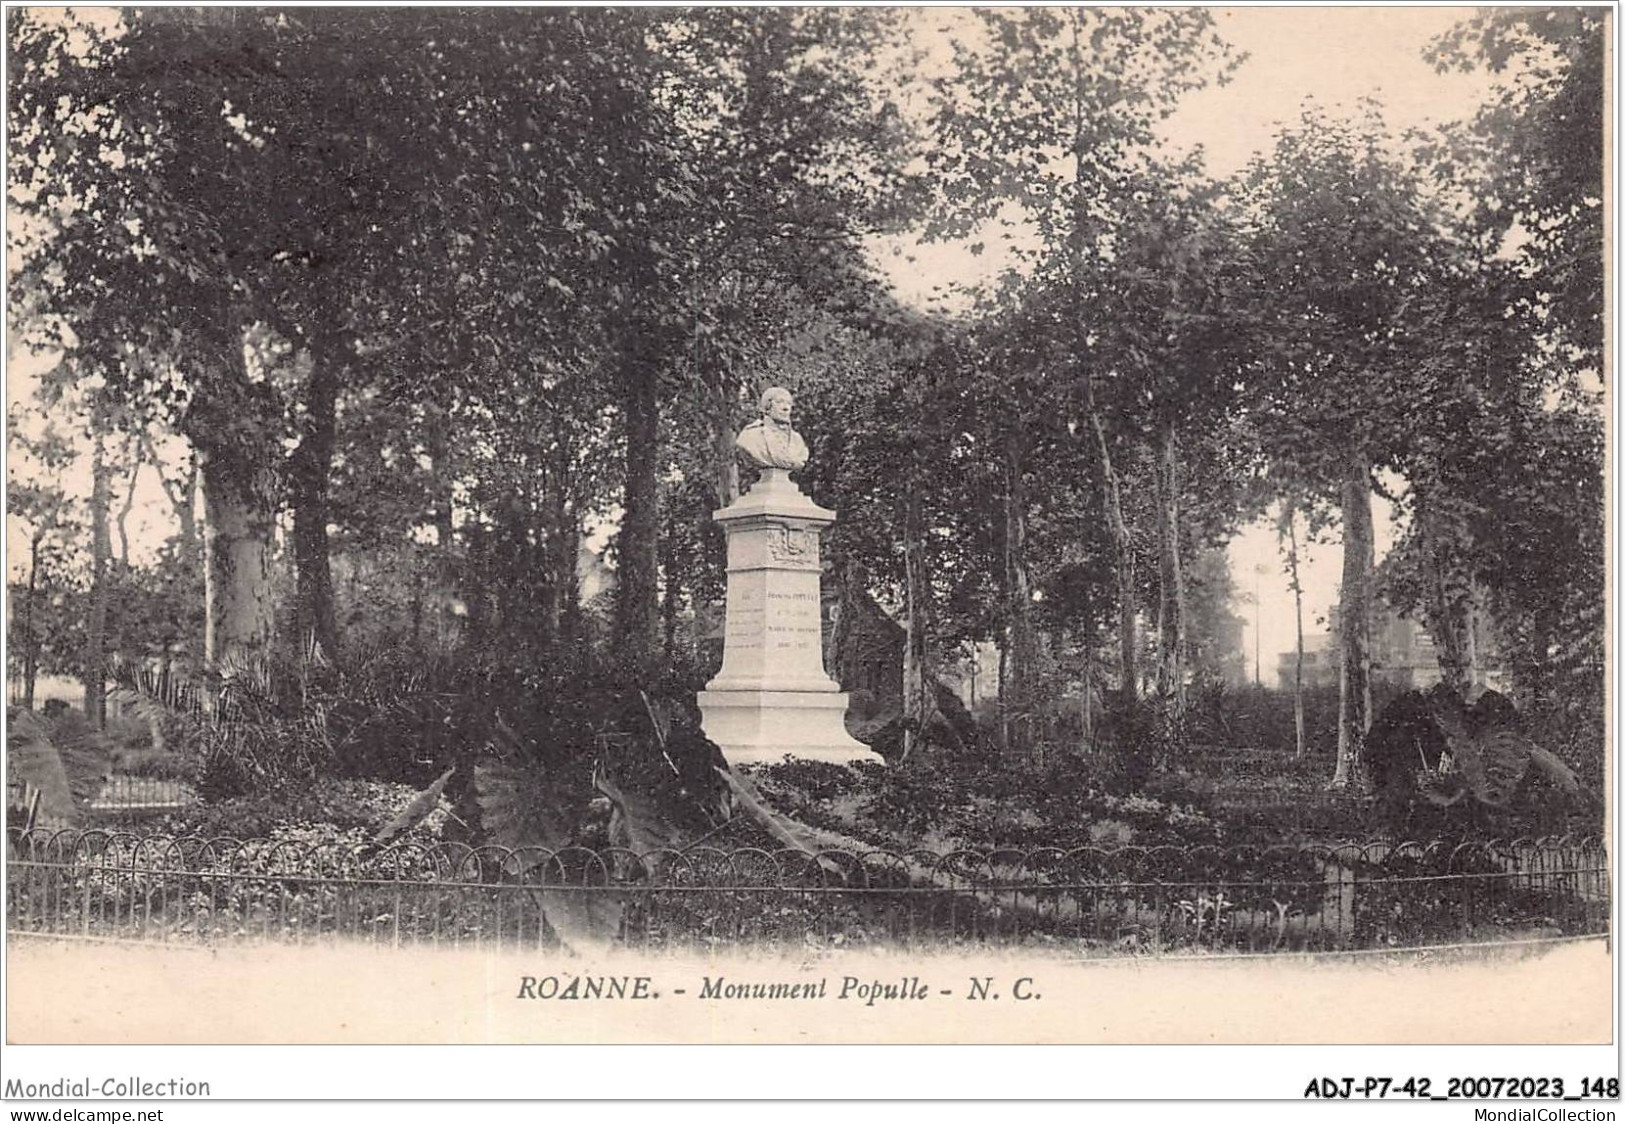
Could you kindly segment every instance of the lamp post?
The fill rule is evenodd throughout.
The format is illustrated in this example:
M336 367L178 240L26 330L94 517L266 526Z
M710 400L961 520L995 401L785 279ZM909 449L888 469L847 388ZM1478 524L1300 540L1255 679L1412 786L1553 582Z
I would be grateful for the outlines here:
M1255 619L1254 635L1255 657L1255 686L1262 686L1261 672L1261 577L1269 569L1263 564L1255 564L1253 570L1255 578L1253 596Z

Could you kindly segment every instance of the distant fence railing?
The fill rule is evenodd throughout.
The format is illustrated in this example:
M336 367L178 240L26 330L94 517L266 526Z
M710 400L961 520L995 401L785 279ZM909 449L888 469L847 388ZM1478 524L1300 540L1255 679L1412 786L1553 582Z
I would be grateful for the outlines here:
M164 777L115 773L107 779L89 805L90 812L107 814L175 811L195 802L199 799L194 788L185 781Z
M403 845L380 849L283 841L152 837L95 831L15 833L9 840L6 925L10 933L145 942L305 942L346 939L384 944L524 948L588 945L633 947L1043 945L1083 954L1188 951L1258 952L1410 947L1533 936L1575 936L1607 932L1609 883L1600 839L1553 839L1461 844L1382 843L1278 847L1142 847L889 853L698 849L646 852Z
M94 795L81 806L81 812L101 822L127 820L181 811L200 800L196 790L187 782L175 779L125 774L112 774L103 781ZM6 801L11 823L31 827L61 827L62 820L51 822L48 813L42 811L42 793L37 787L13 776L7 783Z

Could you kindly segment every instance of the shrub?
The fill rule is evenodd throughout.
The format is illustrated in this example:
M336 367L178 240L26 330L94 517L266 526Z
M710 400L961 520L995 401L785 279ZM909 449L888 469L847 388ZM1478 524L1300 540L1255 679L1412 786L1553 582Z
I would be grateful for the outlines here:
M1072 847L1103 843L1209 843L1221 835L1198 785L1178 776L1155 776L1142 794L1109 792L1101 781L1115 774L1109 765L1074 753L1053 756L1041 771L1013 769L1000 757L926 757L899 768L831 766L805 762L759 767L754 774L776 801L805 822L849 834L886 848L962 846L974 849L997 847Z
M1119 696L1113 699L1103 716L1097 738L1097 749L1115 766L1107 784L1119 791L1136 791L1145 784L1159 755L1158 750L1162 742L1154 709L1147 703L1134 699L1125 700Z
M808 800L817 801L829 799L850 792L861 784L864 778L854 767L835 763L796 759L759 766L755 771L756 776L769 782L797 790Z
M362 839L369 838L403 810L417 794L411 786L387 782L326 778L313 784L201 804L163 818L156 826L162 834L241 838L279 838L291 829L319 835L326 833L356 833ZM444 810L433 814L415 831L435 836L447 818Z

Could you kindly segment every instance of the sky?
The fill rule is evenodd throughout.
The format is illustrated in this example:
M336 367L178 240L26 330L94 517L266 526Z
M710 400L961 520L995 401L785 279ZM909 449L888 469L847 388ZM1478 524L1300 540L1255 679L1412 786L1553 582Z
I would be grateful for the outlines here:
M1379 97L1396 128L1467 117L1488 92L1487 80L1478 75L1436 74L1421 57L1431 39L1471 13L1472 9L1407 7L1359 8L1320 6L1280 8L1236 6L1213 9L1220 34L1249 57L1229 85L1191 93L1164 126L1164 140L1177 149L1202 144L1214 174L1231 173L1269 145L1276 123L1296 116L1304 99L1313 98L1326 107L1353 106L1361 97ZM1244 530L1228 548L1237 589L1259 588L1260 605L1236 607L1247 619L1247 649L1251 661L1256 615L1266 678L1277 654L1293 647L1292 604L1273 527L1263 523ZM1008 264L993 253L972 257L961 244L920 245L904 239L872 245L876 262L904 301L922 306L931 303L933 287L975 283L996 275ZM1324 630L1324 617L1335 599L1341 552L1334 537L1330 544L1309 546L1304 553L1305 627L1311 633ZM151 466L142 470L130 526L136 562L148 557L169 530L171 515ZM942 66L947 58L945 30L971 19L962 8L921 8L912 12L922 44L932 49L925 66ZM14 354L8 364L8 402L25 390L36 361ZM1376 523L1379 558L1394 537L1387 505L1377 500ZM10 572L17 574L27 549L18 550L18 528L8 527Z
M1387 120L1396 130L1467 118L1492 90L1483 74L1438 73L1422 59L1430 41L1473 13L1468 7L1334 7L1317 5L1293 8L1241 6L1214 8L1218 33L1248 57L1229 84L1191 93L1162 127L1163 140L1176 151L1203 146L1209 170L1218 177L1232 173L1269 148L1278 125L1294 118L1308 98L1330 111L1355 108L1366 97L1382 102ZM1295 648L1294 602L1285 573L1285 551L1270 519L1245 527L1228 546L1235 588L1250 595L1256 586L1258 602L1232 606L1245 620L1247 667L1252 674L1255 646L1260 651L1264 682L1272 684L1278 656ZM954 284L979 284L997 276L1012 263L991 251L972 257L961 244L921 244L908 238L877 241L873 256L901 299L920 307L963 308L964 302L945 295ZM1334 527L1327 542L1306 544L1300 520L1300 574L1304 590L1305 637L1325 632L1328 613L1336 601L1342 554ZM1394 541L1396 530L1390 505L1379 497L1374 499L1376 551L1379 562ZM922 35L937 40L960 14L925 11L918 16Z

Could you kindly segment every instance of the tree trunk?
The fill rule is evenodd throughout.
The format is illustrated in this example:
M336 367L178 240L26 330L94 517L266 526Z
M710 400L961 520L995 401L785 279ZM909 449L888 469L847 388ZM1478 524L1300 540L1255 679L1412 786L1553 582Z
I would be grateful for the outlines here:
M1451 596L1447 547L1440 532L1437 518L1423 494L1418 494L1415 513L1427 575L1429 598L1426 619L1429 633L1435 643L1438 665L1442 680L1459 695L1466 696L1471 665L1468 608Z
M98 728L104 727L107 662L106 645L106 622L110 595L109 566L112 551L109 519L111 468L107 463L103 425L99 417L93 422L92 487L90 510L92 537L92 577L83 664L84 708L87 719Z
M739 474L738 455L735 445L738 436L733 424L735 395L731 380L725 379L719 389L715 415L713 419L713 454L716 477L715 487L720 507L727 507L739 497Z
M23 673L24 687L23 708L32 712L34 708L40 643L34 627L34 612L37 589L37 575L43 532L38 530L30 539L30 568L23 612L24 662Z
M1354 783L1359 773L1364 737L1371 724L1369 631L1370 625L1374 553L1369 462L1362 454L1349 457L1343 488L1344 551L1340 605L1340 677L1338 757L1332 788L1344 788Z
M903 678L904 757L910 756L917 747L932 716L934 700L929 693L928 684L932 683L928 644L931 617L929 591L925 572L920 478L917 472L908 486L903 524L906 608Z
M998 659L996 685L997 697L997 709L1000 725L1000 748L1007 751L1011 743L1011 729L1008 704L1007 675L1009 656L1010 639L1007 628L1004 634L1000 636L997 645Z
M623 398L626 430L626 463L622 522L618 540L618 579L615 624L615 654L622 669L640 682L652 680L656 674L658 605L657 595L659 416L657 373L643 361L634 360L624 375L625 382Z
M1119 690L1124 700L1129 703L1137 698L1137 593L1132 542L1123 512L1120 482L1114 468L1104 428L1095 405L1090 376L1086 396L1086 409L1104 482L1106 512L1115 555L1119 614L1120 649L1119 660Z
M1475 694L1485 686L1485 671L1489 653L1483 632L1487 600L1481 584L1475 580L1471 586L1471 597L1468 614L1467 651L1469 686L1470 693Z
M200 475L196 455L192 454L186 475L179 487L180 494L184 497L183 501L175 506L183 540L196 567L196 573L201 574L204 563L204 553L203 538L198 527L196 509Z
M437 647L444 647L452 643L461 629L453 606L461 597L456 558L452 468L444 414L439 410L426 410L423 416L424 447L431 465L431 505L428 517L435 531L435 543L432 548L426 548L424 612L432 643Z
M127 569L130 564L130 549L127 523L134 505L137 484L143 463L143 445L138 441L126 441L125 449L134 459L123 503L120 508L116 523L120 547L119 552L119 560L123 568Z
M578 559L581 548L581 529L578 517L572 508L561 513L558 544L554 556L554 582L559 592L559 617L557 634L561 643L574 646L583 636Z
M1167 479L1160 462L1153 476L1155 496L1157 541L1158 582L1157 614L1155 624L1155 682L1158 695L1166 700L1171 690L1171 678L1169 632L1172 615L1172 575L1168 540L1167 499Z
M224 672L264 658L270 649L274 622L271 590L270 557L276 510L274 472L267 466L254 466L224 451L199 452L205 507L205 590L206 612L205 658L209 667Z
M838 571L840 575L839 600L830 642L831 653L827 663L842 690L849 692L867 687L863 657L861 620L864 608L863 602L867 594L867 577L860 564L849 556L840 561Z
M1088 226L1092 223L1087 210L1085 155L1091 146L1087 126L1092 112L1086 87L1085 60L1080 34L1081 12L1070 11L1071 55L1073 90L1073 210L1071 234L1073 319L1078 334L1074 353L1085 368L1081 371L1086 419L1093 436L1102 474L1109 528L1115 553L1119 604L1120 655L1119 659L1120 695L1126 704L1138 698L1137 667L1137 601L1132 544L1123 514L1121 489L1095 399L1093 370L1085 361L1087 312L1084 280Z
M661 568L660 606L661 648L667 668L675 666L677 658L677 624L680 608L680 587L676 576L679 568L674 547L669 544L664 552L665 560Z
M1172 650L1175 695L1182 713L1186 705L1187 631L1187 612L1185 578L1182 550L1182 531L1179 499L1181 486L1177 440L1174 430L1169 428L1166 438L1166 470L1169 477L1168 516L1169 550L1172 568L1173 606Z
M1303 637L1303 603L1299 569L1299 555L1295 524L1296 518L1296 504L1288 500L1284 519L1289 539L1288 563L1291 588L1294 596L1296 636L1294 688L1294 717L1296 756L1300 759L1306 751L1306 742L1303 687L1304 642Z
M732 378L724 374L719 377L712 421L712 457L713 483L718 509L728 507L738 499L740 492L740 465L736 447L735 410L738 394ZM716 572L726 568L726 537L709 512L696 512L697 526L694 530L700 558L691 592L696 629L694 651L700 652L700 627L708 607L725 614L725 605L716 599L704 576L707 571ZM846 682L853 672L841 662L844 647L837 641L842 635L844 611L848 603L847 570L843 568L842 586L834 626L831 631L830 656L825 665L836 668L837 682Z
M409 615L411 623L410 635L412 648L417 651L421 645L423 625L426 578L419 568L412 578L412 594L409 606Z
M1186 705L1185 660L1185 631L1186 609L1180 539L1178 448L1175 428L1170 424L1164 430L1162 445L1162 497L1160 580L1163 623L1159 638L1164 662L1159 670L1167 722L1167 752L1177 758L1183 751Z
M564 581L566 504L561 482L562 474L555 471L547 489L547 508L549 519L543 538L544 573L543 578L543 625L547 646L554 646L562 642L565 599L570 594ZM574 557L567 560L573 573ZM552 461L556 471L558 465L558 458ZM574 583L569 583L572 592Z
M1005 616L1009 639L1006 648L1006 665L1001 686L1001 698L1006 716L1007 750L1024 755L1032 746L1032 676L1034 671L1035 645L1031 615L1031 585L1026 555L1027 505L1023 457L1018 438L1013 432L1006 440L1005 460L1004 521Z
M187 558L200 574L203 568L203 544L198 530L195 510L198 479L198 467L195 453L189 455L186 475L178 482L173 482L163 473L163 463L149 434L145 433L140 437L140 450L138 454L153 464L160 485L170 503L180 528L180 534Z
M1512 664L1514 675L1515 701L1520 711L1543 710L1556 700L1553 670L1553 655L1554 637L1559 635L1556 614L1542 605L1529 614L1527 628L1527 649Z
M917 650L917 639L921 629L911 614L904 618L905 640L903 655L902 678L903 760L909 759L918 747L923 726L922 708L923 682L921 662Z
M1093 745L1093 706L1094 654L1093 645L1086 629L1083 639L1083 660L1081 722L1081 733L1084 750L1091 750Z
M469 645L476 651L483 651L491 637L490 597L486 584L491 572L489 561L489 535L479 519L472 519L465 527L467 551L462 590L466 605L467 637Z
M338 639L327 527L331 519L330 486L336 435L336 403L342 380L343 341L329 333L314 348L312 373L307 389L306 409L298 444L289 461L289 481L293 510L293 552L296 574L295 631L302 650L313 648L329 661L338 659Z

